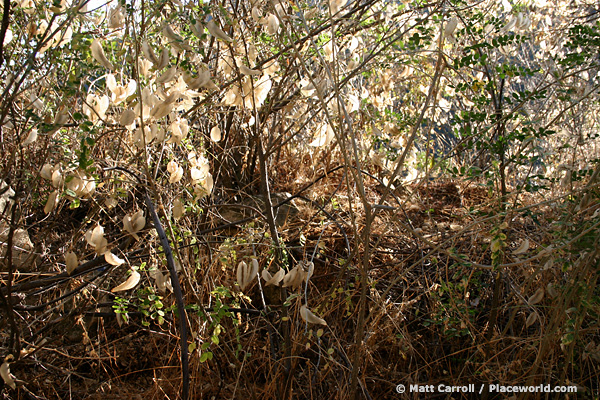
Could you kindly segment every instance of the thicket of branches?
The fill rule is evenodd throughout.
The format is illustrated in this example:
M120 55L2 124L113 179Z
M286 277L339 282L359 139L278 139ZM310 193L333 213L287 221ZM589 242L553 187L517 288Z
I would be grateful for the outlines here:
M600 218L598 163L600 28L597 2L551 0L352 2L246 1L195 3L176 0L116 2L6 0L0 31L0 132L1 352L5 398L92 398L106 395L197 398L389 398L398 384L476 383L577 385L579 392L598 393L599 332L598 245Z

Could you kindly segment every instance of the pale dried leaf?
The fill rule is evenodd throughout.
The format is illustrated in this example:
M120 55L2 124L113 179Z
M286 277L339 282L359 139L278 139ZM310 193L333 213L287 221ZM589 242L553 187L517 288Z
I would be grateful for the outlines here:
M112 293L116 292L129 290L135 287L139 283L141 276L138 271L132 270L132 272L130 276L129 276L127 280L111 290Z
M261 71L251 69L246 66L242 64L239 67L242 74L251 76L254 75L260 75L262 74Z
M134 123L136 117L135 112L131 109L127 109L122 112L122 113L119 120L119 124L122 126L128 126Z
M519 246L518 248L513 251L514 256L515 255L518 255L526 253L528 251L530 244L528 239L525 239Z
M284 276L283 281L283 287L291 287L295 289L301 286L305 279L306 273L301 266L298 264Z
M308 281L312 276L314 272L314 263L311 261L310 261L306 263L306 275L305 280L308 284Z
M40 176L45 179L47 180L51 180L54 170L54 166L48 163L44 164L40 172Z
M332 141L335 136L333 130L330 125L325 123L320 128L315 138L309 145L313 147L323 147L328 145Z
M38 136L38 130L35 128L33 128L30 132L27 138L23 141L23 145L26 146L33 143L37 140Z
M173 216L176 220L181 218L184 214L185 213L185 209L182 202L179 198L178 198L174 200L173 207Z
M140 210L133 214L127 214L123 219L123 225L125 230L137 238L136 233L143 229L146 223L144 214L142 210Z
M66 266L67 272L70 276L77 267L78 265L78 260L77 255L73 252L67 252L65 256Z
M114 68L112 64L107 58L101 45L98 39L94 39L91 45L91 52L93 57L103 66L110 70L113 70Z
M98 246L101 242L104 236L104 228L100 225L98 224L97 226L92 229L88 230L86 234L86 239L90 245L94 246Z
M172 81L176 76L178 71L176 66L173 66L164 71L156 80L159 83L164 84Z
M315 324L323 325L327 325L326 321L323 319L318 317L313 313L304 305L302 305L300 309L300 314L303 320L308 323Z
M272 279L272 275L270 273L267 269L264 269L261 273L261 278L262 276L263 280L268 281L271 279Z
M226 34L221 28L217 26L213 18L206 25L206 27L211 35L220 40L227 42L233 42L233 39Z
M278 32L279 28L279 19L274 14L270 14L267 18L267 31L270 35L274 35Z
M158 58L153 50L146 41L142 41L142 50L146 58L153 64L157 64L158 62Z
M10 372L9 361L6 360L12 360L12 355L8 355L3 363L0 367L0 375L6 384L14 390L16 389L16 383L13 378Z
M176 183L180 181L182 179L183 175L184 172L182 167L180 166L179 165L175 171L171 173L169 181L171 183Z
M454 15L447 23L445 27L444 34L445 37L449 37L452 36L458 24L458 18Z
M58 190L54 190L49 196L44 208L44 213L48 214L55 208L57 200L58 200L59 192Z
M336 15L345 4L347 0L330 0L329 3L331 15Z
M526 328L528 328L536 322L538 318L538 314L536 312L532 312L528 317L526 320Z
M529 305L533 305L537 304L542 301L542 300L544 296L544 290L543 288L539 288L527 301L527 302Z
M559 295L558 294L553 284L552 283L548 283L546 287L546 290L548 294L551 298L555 298Z
M221 131L219 127L215 125L211 130L210 133L211 140L215 142L219 142L220 141L222 137L221 135Z
M57 168L52 174L51 181L52 181L52 185L56 188L61 187L64 182L64 178L60 170L60 169Z
M238 264L237 273L237 281L242 291L253 281L256 276L258 272L258 264L251 263L252 266L248 266L246 262L242 261Z
M111 252L109 250L108 252L104 253L104 257L107 263L112 264L110 265L117 266L122 265L125 261L125 260L120 258Z

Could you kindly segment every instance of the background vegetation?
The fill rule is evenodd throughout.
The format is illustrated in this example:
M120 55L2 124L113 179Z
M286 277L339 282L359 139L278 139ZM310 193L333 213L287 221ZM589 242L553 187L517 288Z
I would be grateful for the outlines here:
M599 398L600 349L598 273L600 258L599 146L600 22L597 2L552 0L494 1L230 1L198 3L177 0L101 2L4 0L0 33L0 115L1 369L2 398L205 398L318 399L397 398L396 384L434 384L574 385L580 398Z

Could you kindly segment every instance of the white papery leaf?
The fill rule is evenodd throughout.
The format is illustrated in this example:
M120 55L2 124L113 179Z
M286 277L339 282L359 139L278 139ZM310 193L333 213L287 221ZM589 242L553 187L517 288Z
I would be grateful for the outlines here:
M192 77L188 72L184 72L183 76L183 80L190 90L195 90L205 86L210 80L210 75L207 70L202 72L200 72L196 78Z
M260 72L262 71L251 69L242 64L239 67L242 74L251 76L253 75L255 76L263 74Z
M527 301L528 304L530 305L534 305L538 303L543 299L544 295L544 290L543 288L539 288Z
M109 197L105 200L104 204L106 207L110 209L116 207L117 204L118 206L118 201L113 197Z
M252 17L255 22L258 23L262 18L262 13L259 9L259 8L255 6L252 8L251 15Z
M219 142L221 139L221 131L219 127L215 125L211 130L210 133L211 140L215 142Z
M157 78L157 82L162 84L170 82L176 77L178 71L176 66L172 66L166 70Z
M117 84L116 80L112 74L107 75L107 85L111 93L111 99L116 106L121 103L134 93L137 87L137 82L133 79L128 82L127 86ZM108 84L110 80L110 85Z
M14 390L16 390L16 384L10 372L9 362L15 358L11 355L10 355L5 358L5 359L3 363L0 367L0 375L6 384Z
M86 233L85 238L88 243L92 246L97 248L102 245L104 238L104 228L100 225L98 225L92 229L89 229Z
M536 322L538 318L538 314L536 312L532 312L528 317L526 320L526 328L528 328Z
M109 12L109 18L108 27L111 29L118 29L123 27L125 22L125 13L123 7L119 4Z
M189 26L192 32L198 39L202 39L202 35L204 34L204 27L200 22L199 20L196 20L196 23Z
M77 255L73 252L68 252L65 254L66 268L67 272L70 276L77 267L78 265L78 260Z
M258 56L258 52L256 47L253 43L249 43L247 49L247 54L250 65L252 68L255 64L256 60Z
M12 40L13 39L13 35L12 30L8 29L7 29L5 33L5 36L3 42L3 46L7 46Z
M107 58L101 45L98 39L94 39L91 45L91 51L92 55L99 63L105 67L110 70L113 70L114 68L112 64Z
M454 15L447 23L444 30L444 37L448 37L452 36L458 24L458 18Z
M330 0L329 3L331 15L335 15L336 14L342 9L346 2L346 0Z
M178 198L174 200L173 205L173 216L175 219L179 219L184 215L185 211L182 201Z
M273 60L268 66L265 66L264 73L267 75L273 76L274 75L278 72L279 72L281 68L279 62L278 64L277 60Z
M359 40L354 36L352 36L351 40L348 46L348 50L352 53L358 48L359 44Z
M226 34L221 28L217 26L213 18L206 25L206 27L211 35L220 40L227 42L233 42L233 39Z
M60 170L60 169L57 168L52 174L51 181L52 181L52 185L56 188L61 187L64 182L64 178Z
M349 108L349 112L351 113L357 111L359 111L360 107L360 100L357 95L351 94L348 97Z
M111 290L112 293L116 292L129 290L135 287L139 282L141 278L141 276L138 271L132 270L132 272L130 276L129 276L127 280Z
M55 189L49 196L44 208L44 213L48 214L55 208L57 200L59 195L59 191Z
M200 181L202 191L201 196L202 197L211 193L213 189L214 185L214 181L212 175L208 172L205 177L205 178Z
M182 140L186 138L189 131L189 127L187 119L176 119L170 126L171 131L172 135L168 142L169 143L174 143L181 144Z
M222 103L227 106L237 106L241 104L241 96L237 87L238 86L234 86L225 92Z
M513 16L509 22L502 28L501 32L507 32L514 28L516 25L518 21L518 18L515 16Z
M306 11L305 10L304 17L307 20L309 20L313 18L319 13L319 9L318 7L314 7L310 9Z
M137 236L137 232L144 228L146 222L144 214L142 210L140 210L133 214L128 214L124 216L123 221L124 230L131 234L137 241L140 238Z
M261 273L261 278L262 276L263 280L268 281L271 279L272 279L272 275L270 273L267 269L264 269Z
M151 48L147 42L148 41L143 41L142 44L142 50L145 56L152 64L156 65L158 62L158 58L155 53L153 49Z
M270 35L274 35L278 32L279 28L279 20L276 15L272 14L268 14L270 15L267 18L267 31Z
M169 274L163 274L161 271L157 270L153 270L151 273L151 277L154 279L157 286L158 291L162 294L166 294L166 290L172 291L172 287Z
M289 20L289 16L288 16L286 11L283 5L278 1L274 1L275 11L275 15L276 15L282 20Z
M312 276L314 272L314 263L310 261L306 263L306 274L305 281L308 282L308 281Z
M292 287L294 290L301 286L305 279L306 273L300 264L298 264L284 276L283 281L283 287Z
M54 166L51 164L48 163L44 164L40 172L40 176L45 179L47 180L51 180L54 170Z
M167 47L163 47L161 54L154 66L155 66L156 70L161 70L168 65L170 57L169 56L169 50Z
M125 260L120 258L111 252L109 251L103 254L106 262L114 266L118 266L124 264Z
M174 105L173 103L169 103L163 102L153 107L150 113L150 116L155 119L160 119L168 115L172 110Z
M116 79L114 74L107 74L105 80L107 88L111 91L113 91L116 89L117 85Z
M552 283L548 283L546 287L546 290L548 294L551 298L556 298L558 295L558 293Z
M135 112L131 109L127 109L125 110L124 110L120 117L119 122L120 125L125 127L128 126L132 126L132 125L135 121L136 116Z
M320 128L315 138L309 145L313 147L321 147L326 146L334 139L335 135L331 127L327 124L323 124Z
M334 41L329 41L323 48L324 53L325 55L325 59L329 62L333 62L337 53L338 53L337 48L333 42Z
M514 255L518 255L526 253L528 251L530 244L528 239L525 239L519 246L519 247L512 252Z
M22 144L25 146L26 146L33 143L37 140L38 136L38 130L35 128L33 128L30 132L27 137L23 142Z
M177 172L179 168L180 168L178 164L175 160L171 160L167 165L167 170L171 175L176 172Z
M280 268L278 272L276 272L273 276L265 269L262 274L263 279L266 281L265 286L274 285L278 285L283 279L285 275L285 270L281 268Z
M251 266L248 266L246 262L242 261L238 264L237 273L237 281L242 291L253 281L256 276L258 272L258 264L253 262L252 261Z
M173 29L169 24L165 24L162 31L164 36L165 36L173 42L183 42L183 38L173 30Z
M192 180L194 181L198 181L202 180L205 176L205 175L200 169L196 167L192 167L191 169L190 167L190 175Z
M323 319L318 317L313 313L304 305L302 305L300 309L300 314L303 320L308 323L315 324L323 325L327 325L326 321Z
M256 108L260 108L264 103L272 87L272 81L266 73L254 84L254 104ZM247 108L253 108L249 104L246 104ZM247 103L251 99L247 98Z
M54 124L58 125L62 125L66 124L69 118L69 114L67 109L64 107L60 107L58 111L56 112L54 120Z

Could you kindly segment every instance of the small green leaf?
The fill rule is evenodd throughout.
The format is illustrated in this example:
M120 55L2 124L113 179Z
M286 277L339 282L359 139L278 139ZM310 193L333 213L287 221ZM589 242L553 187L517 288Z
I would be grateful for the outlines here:
M200 362L206 362L208 360L212 360L213 356L212 352L205 352L201 355L200 360Z

